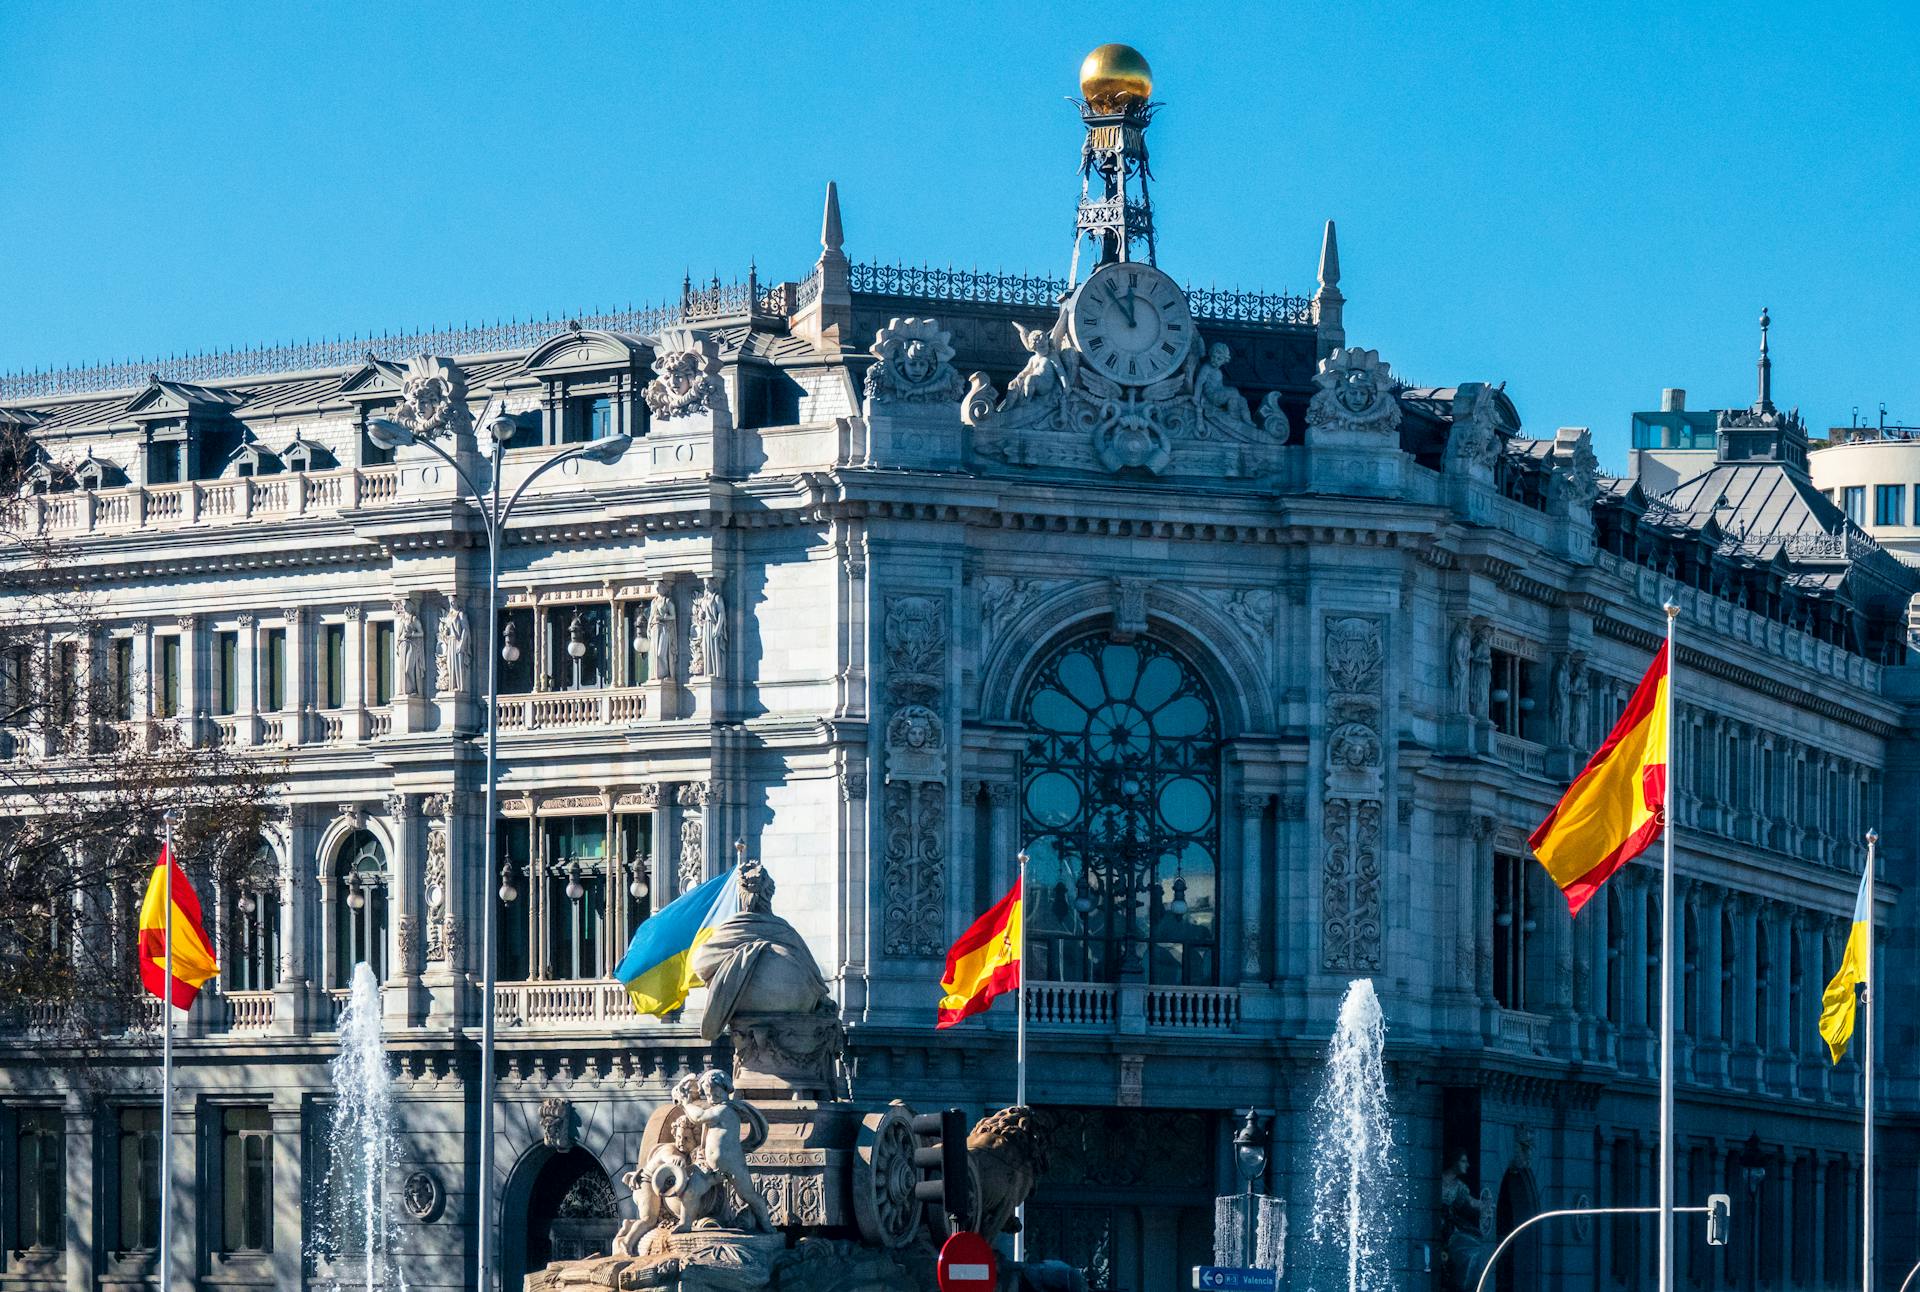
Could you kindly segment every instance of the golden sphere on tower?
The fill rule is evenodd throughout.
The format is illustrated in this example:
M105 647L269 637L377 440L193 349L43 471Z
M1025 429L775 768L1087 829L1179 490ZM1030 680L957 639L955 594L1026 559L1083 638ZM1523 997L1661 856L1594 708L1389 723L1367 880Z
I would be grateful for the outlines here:
M1083 97L1090 106L1109 111L1121 109L1130 102L1145 102L1152 92L1152 76L1149 64L1139 51L1125 44L1111 43L1100 46L1087 55L1080 70L1080 85Z

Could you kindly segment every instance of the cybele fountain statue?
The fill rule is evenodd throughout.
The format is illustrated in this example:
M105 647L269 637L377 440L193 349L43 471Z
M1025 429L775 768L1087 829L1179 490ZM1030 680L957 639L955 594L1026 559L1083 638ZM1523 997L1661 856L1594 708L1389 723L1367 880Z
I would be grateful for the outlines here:
M652 1288L701 1292L933 1292L936 1249L956 1220L965 1228L1005 1229L1045 1168L1045 1134L1038 1114L1021 1107L984 1117L968 1138L965 1213L956 1217L916 1196L915 1150L922 1147L910 1109L897 1102L878 1105L845 1097L841 1075L846 1035L814 958L798 932L773 910L774 882L756 861L741 866L741 909L718 925L696 953L695 968L708 990L703 1032L733 1040L734 1070L686 1074L675 1084L673 1101L653 1112L644 1131L639 1161L622 1179L633 1192L638 1215L623 1224L608 1255L555 1263L527 1277L526 1292ZM1020 1269L1008 1262L1001 1287L1022 1287Z

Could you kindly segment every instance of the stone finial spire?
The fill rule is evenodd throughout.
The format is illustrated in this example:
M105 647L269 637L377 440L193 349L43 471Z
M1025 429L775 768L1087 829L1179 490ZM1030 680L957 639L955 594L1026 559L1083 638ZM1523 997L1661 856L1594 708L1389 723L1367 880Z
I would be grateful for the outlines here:
M822 255L844 257L844 235L836 182L829 180L826 191L821 239Z
M1335 222L1329 218L1325 225L1318 272L1319 284L1322 294L1329 289L1337 289L1340 278L1339 257Z
M1768 331L1770 327L1770 316L1764 305L1759 317L1760 343L1757 367L1758 373L1758 388L1754 411L1758 413L1769 414L1776 411L1771 398L1771 362L1769 352Z
M808 338L823 349L834 350L851 342L852 311L850 266L843 249L844 233L836 182L827 183L820 237L821 249L811 278L818 279L818 289L790 320L794 333Z
M1325 225L1319 263L1319 286L1312 299L1317 336L1317 356L1323 360L1345 344L1343 317L1344 296L1339 288L1340 270L1335 222L1329 218Z

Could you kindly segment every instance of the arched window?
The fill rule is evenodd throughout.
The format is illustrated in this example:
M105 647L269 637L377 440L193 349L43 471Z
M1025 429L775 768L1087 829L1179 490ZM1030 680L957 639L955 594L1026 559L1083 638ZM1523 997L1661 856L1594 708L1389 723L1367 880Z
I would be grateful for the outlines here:
M228 991L266 991L274 986L277 970L280 928L280 901L273 884L258 888L234 888L229 891L227 927L230 945L222 959L221 979ZM277 872L277 863L270 846L263 840L258 846L257 874L271 875Z
M358 828L345 839L337 852L334 873L338 887L333 975L335 988L350 987L355 964L365 961L378 979L385 979L388 911L388 887L390 880L384 848L370 831Z
M1216 706L1197 670L1174 650L1145 638L1122 644L1093 633L1060 646L1038 667L1021 709L1028 733L1021 769L1023 843L1030 855L1029 949L1037 978L1103 982L1138 976L1157 983L1216 983L1219 871L1220 728Z

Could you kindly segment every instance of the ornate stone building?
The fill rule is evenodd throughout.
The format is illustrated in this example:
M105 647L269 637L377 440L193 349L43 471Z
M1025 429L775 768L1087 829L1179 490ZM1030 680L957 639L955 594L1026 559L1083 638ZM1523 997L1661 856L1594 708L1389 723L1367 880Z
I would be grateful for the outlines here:
M499 1198L505 1278L605 1239L642 1126L677 1074L711 1061L696 1019L635 1019L608 973L639 920L746 848L778 875L780 902L833 982L862 1093L984 1110L1013 1096L1011 1006L938 1034L931 1026L944 949L1031 856L1032 1100L1058 1113L1052 1172L1029 1213L1032 1250L1079 1264L1097 1289L1169 1289L1210 1252L1213 1196L1237 1189L1228 1142L1239 1106L1277 1114L1269 1188L1291 1198L1295 1271L1307 1267L1312 1103L1337 1003L1351 978L1372 976L1384 1003L1403 1195L1392 1261L1412 1287L1436 1252L1442 1157L1464 1151L1493 1229L1543 1207L1652 1201L1658 888L1636 864L1573 922L1523 842L1611 723L1660 639L1663 601L1679 603L1680 1196L1735 1195L1735 1244L1681 1243L1689 1287L1857 1286L1860 1070L1827 1064L1813 1025L1857 889L1866 826L1882 830L1890 997L1912 990L1913 921L1896 901L1913 865L1916 745L1904 619L1917 577L1850 526L1806 480L1804 429L1768 406L1723 428L1712 466L1663 496L1599 475L1585 430L1528 436L1500 384L1409 387L1375 351L1349 344L1331 222L1311 298L1182 289L1178 229L1152 230L1144 142L1152 105L1090 95L1076 282L852 263L831 185L817 262L797 281L684 287L677 307L609 316L0 380L0 417L30 429L46 457L30 523L67 541L107 624L89 658L131 662L106 723L138 736L256 748L288 769L275 891L208 894L226 969L180 1042L177 1258L206 1287L320 1285L355 1261L317 1238L334 1024L355 962L379 974L406 1135L400 1189L413 1288L459 1287L470 1276L475 1189ZM18 1017L0 1041L0 1284L23 1290L127 1287L150 1275L157 1092L150 1035L79 1052L52 1020ZM557 471L531 488L507 536L502 639L485 641L484 542L449 473L420 449L379 450L369 418L436 432L476 470L474 415L493 397L519 422L509 487L553 446L621 430L638 437L618 464ZM1546 1229L1511 1286L1641 1288L1651 1276L1652 1230L1626 1222ZM1915 1079L1901 1060L1887 1069L1883 1276L1916 1258ZM500 902L498 1172L474 1178L480 917ZM502 652L500 851L481 856L484 651ZM1886 1052L1912 1054L1913 1024L1894 1019ZM36 1170L63 1181L16 1205Z

